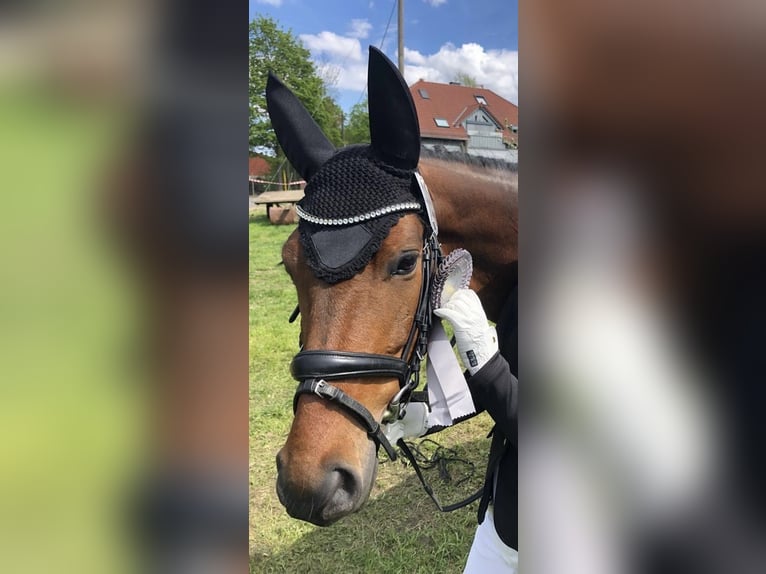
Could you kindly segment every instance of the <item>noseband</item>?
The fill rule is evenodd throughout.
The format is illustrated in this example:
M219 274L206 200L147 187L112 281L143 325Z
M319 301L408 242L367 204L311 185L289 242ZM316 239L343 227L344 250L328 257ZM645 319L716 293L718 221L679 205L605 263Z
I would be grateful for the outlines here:
M296 411L299 397L304 394L311 394L336 403L353 416L365 429L368 435L378 447L382 446L392 461L396 459L396 452L383 433L381 426L367 408L328 381L362 378L397 378L401 388L390 401L382 422L389 422L402 418L420 379L420 365L426 354L429 334L432 322L432 313L430 297L435 272L443 256L435 233L430 233L424 241L422 260L422 281L416 313L404 348L400 358L386 355L332 350L320 350L300 351L293 359L291 366L292 376L300 383L294 397L292 410Z

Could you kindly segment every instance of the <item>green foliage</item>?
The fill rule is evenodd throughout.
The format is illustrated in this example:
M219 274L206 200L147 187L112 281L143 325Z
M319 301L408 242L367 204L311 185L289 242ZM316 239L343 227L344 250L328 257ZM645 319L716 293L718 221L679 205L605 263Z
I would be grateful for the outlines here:
M343 145L342 129L344 117L342 110L331 96L325 95L321 101L319 114L314 116L320 126L325 134L337 148Z
M370 143L368 104L367 97L365 100L353 106L349 115L344 131L344 140L346 144L365 143Z
M249 145L253 148L265 148L279 154L277 141L266 111L265 89L269 71L277 75L296 95L300 99L331 141L336 145L341 145L341 110L328 94L327 89L310 58L310 53L292 32L280 29L276 21L268 17L258 16L249 25L249 94L250 116Z
M476 79L468 74L463 72L460 72L455 75L455 77L453 81L458 82L463 86L474 87L479 87Z

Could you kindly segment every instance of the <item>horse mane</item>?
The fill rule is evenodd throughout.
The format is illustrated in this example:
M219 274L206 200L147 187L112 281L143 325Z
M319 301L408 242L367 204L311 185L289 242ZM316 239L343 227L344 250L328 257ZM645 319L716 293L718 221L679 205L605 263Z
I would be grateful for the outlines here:
M450 151L440 144L433 147L421 147L421 158L440 160L455 163L462 163L469 166L491 169L502 170L516 173L518 170L518 163L512 162L497 158L493 158L473 155L463 152Z

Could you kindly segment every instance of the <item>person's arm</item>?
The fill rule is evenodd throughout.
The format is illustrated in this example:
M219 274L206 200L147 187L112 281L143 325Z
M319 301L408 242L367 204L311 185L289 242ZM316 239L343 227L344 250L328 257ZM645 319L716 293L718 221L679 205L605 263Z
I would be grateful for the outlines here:
M468 382L476 407L487 411L496 423L503 434L515 443L517 434L516 427L518 392L518 381L511 373L507 361L499 354L497 338L494 328L489 325L486 315L477 294L469 289L460 289L454 293L442 307L434 311L436 315L447 320L452 325L458 350L465 366L469 373Z
M495 422L502 433L515 445L517 441L518 385L518 380L510 371L508 363L498 351L475 375L470 376L467 380L475 405L479 409L484 409Z

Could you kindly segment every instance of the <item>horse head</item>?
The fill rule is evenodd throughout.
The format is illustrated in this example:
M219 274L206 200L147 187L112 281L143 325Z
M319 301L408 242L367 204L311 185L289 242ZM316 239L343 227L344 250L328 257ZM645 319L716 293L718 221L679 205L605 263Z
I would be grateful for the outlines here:
M437 243L425 211L425 201L414 175L420 155L419 123L408 87L395 67L380 51L370 47L368 83L371 144L335 149L292 92L271 75L267 87L268 109L278 140L288 159L307 181L304 199L298 205L300 224L283 246L283 262L296 288L301 316L301 350L292 363L293 376L300 382L294 403L294 418L286 443L277 455L277 493L290 516L325 526L360 508L369 496L377 470L377 449L382 445L391 457L395 454L378 427L387 412L406 401L416 379L430 316L427 294Z

